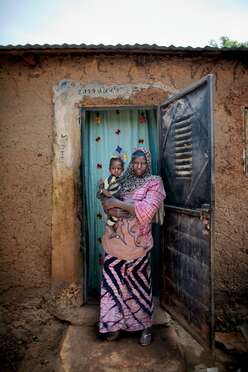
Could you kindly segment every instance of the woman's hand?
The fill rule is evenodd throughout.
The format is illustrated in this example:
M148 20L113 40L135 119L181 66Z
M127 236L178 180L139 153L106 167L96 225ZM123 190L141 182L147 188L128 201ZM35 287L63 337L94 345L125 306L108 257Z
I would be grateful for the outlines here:
M125 217L129 217L131 215L128 212L119 208L112 208L108 210L108 212L111 216L119 218Z
M117 208L119 207L118 202L119 201L115 198L111 197L111 198L104 199L102 202L102 207L103 205L104 210L108 210L113 208Z
M111 214L109 211L111 209L116 209L114 208L121 209L123 212L123 214L115 217L124 217L128 215L136 216L135 215L135 209L134 204L121 201L113 197L111 198L107 198L102 201L102 205L104 209L108 214L108 212Z

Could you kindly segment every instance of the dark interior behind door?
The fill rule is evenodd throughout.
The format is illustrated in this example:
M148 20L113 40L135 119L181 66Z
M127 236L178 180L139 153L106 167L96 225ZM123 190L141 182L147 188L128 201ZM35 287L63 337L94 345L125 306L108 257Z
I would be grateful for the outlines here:
M165 207L165 221L162 234L162 275L161 304L168 311L199 341L203 344L211 347L213 343L214 313L213 308L213 274L212 270L213 262L214 224L213 129L212 76L208 75L200 81L166 101L159 109L160 123L160 172L164 182L167 195Z

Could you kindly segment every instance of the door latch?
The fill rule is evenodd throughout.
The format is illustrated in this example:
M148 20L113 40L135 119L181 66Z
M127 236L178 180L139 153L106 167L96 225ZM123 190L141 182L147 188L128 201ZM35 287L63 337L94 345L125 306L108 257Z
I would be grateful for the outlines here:
M204 227L207 232L210 231L209 215L210 211L210 205L208 204L204 204L201 206L200 213L200 219L202 222L204 226Z

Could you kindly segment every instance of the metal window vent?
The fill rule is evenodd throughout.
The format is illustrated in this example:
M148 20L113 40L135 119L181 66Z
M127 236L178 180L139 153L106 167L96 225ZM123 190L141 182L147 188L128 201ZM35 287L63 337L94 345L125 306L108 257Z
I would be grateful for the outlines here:
M178 121L174 122L174 129L175 137L174 135L175 143L175 162L176 178L184 178L191 179L192 175L192 123L191 119L192 115L183 120Z

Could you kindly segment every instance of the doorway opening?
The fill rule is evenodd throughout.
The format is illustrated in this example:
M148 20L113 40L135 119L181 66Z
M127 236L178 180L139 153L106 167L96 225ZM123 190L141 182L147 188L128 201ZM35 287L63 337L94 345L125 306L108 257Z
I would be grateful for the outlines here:
M104 253L101 243L101 237L104 231L105 217L100 201L96 197L96 193L98 189L99 180L107 177L109 173L109 160L114 155L120 154L125 163L125 170L129 162L133 149L137 147L145 147L151 151L152 159L152 173L157 175L158 167L158 147L157 110L153 107L134 107L100 108L85 108L81 111L82 133L82 173L84 215L86 220L84 224L84 231L86 242L86 284L87 298L91 299L99 295L101 276L101 264L103 259ZM153 223L153 228L154 246L152 250L152 266L153 294L159 296L160 278L160 226Z
M214 77L209 75L159 104L162 92L154 100L158 105L159 138L157 142L156 129L154 137L155 149L153 155L154 164L159 151L159 170L166 189L165 219L164 224L157 236L161 237L161 273L155 276L161 284L160 303L176 319L197 339L204 345L213 346L214 338L214 251L215 201L213 99ZM104 100L95 100L95 96L86 101L84 91L78 82L62 80L55 88L55 121L53 172L52 262L52 284L58 288L72 284L76 286L79 304L86 301L86 268L88 279L88 293L99 287L90 285L89 276L91 272L89 268L90 256L93 251L89 249L86 256L85 230L84 226L90 229L101 216L94 215L91 224L87 215L87 206L90 206L86 193L91 184L86 170L101 173L108 174L108 163L114 144L104 139L114 140L124 133L123 150L127 152L125 143L128 142L132 148L141 145L147 146L147 138L127 130L128 125L121 125L121 120L116 121L115 131L104 130L105 115L120 117L125 114L133 118L136 109L136 122L142 130L142 125L149 122L146 118L146 113L156 118L155 107L142 107L140 102L144 102L143 95L133 97L130 101L122 99L106 101L103 93L106 87L98 93ZM130 107L100 108L84 107L83 112L80 107L87 102L95 106L99 102L111 102L112 106L126 102L138 102L139 107ZM106 159L102 156L92 165L87 154L99 143L104 144ZM92 277L99 281L100 266L96 264ZM81 211L81 184L85 194L83 200L85 209ZM90 136L92 127L104 132L99 134ZM99 263L99 256L95 255L95 262ZM147 90L145 103L150 97ZM91 242L91 237L88 232L87 239ZM95 149L93 156L99 154ZM80 169L83 179L80 180Z

